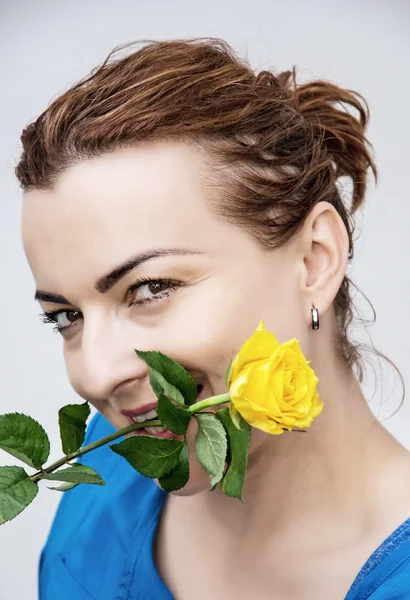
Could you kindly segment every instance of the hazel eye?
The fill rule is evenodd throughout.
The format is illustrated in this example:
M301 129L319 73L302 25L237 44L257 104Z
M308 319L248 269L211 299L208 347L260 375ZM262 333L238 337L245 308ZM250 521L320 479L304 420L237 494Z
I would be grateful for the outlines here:
M172 292L176 291L177 288L182 286L182 282L164 279L141 278L129 288L129 293L132 297L131 305L142 305L157 301L169 296ZM144 290L143 294L140 290Z
M58 313L55 316L55 320L59 327L60 328L65 328L69 326L74 322L77 320L79 313L80 315L79 311L63 311Z
M170 285L167 281L152 281L143 285L139 286L138 290L140 293L140 297L142 300L150 298L150 294L154 296L165 291L165 290L169 289ZM148 295L143 293L144 287Z
M71 327L82 315L81 311L73 310L59 310L61 311L45 312L40 314L40 317L44 323L51 323L56 325L54 331L61 333Z
M141 278L128 289L127 298L131 305L136 305L141 307L161 300L167 297L185 284L183 282L167 279L163 279ZM72 328L78 320L83 318L82 312L77 310L57 310L59 311L45 312L40 314L41 320L45 323L51 323L55 325L53 331L58 332L62 334ZM141 288L144 292L140 293Z

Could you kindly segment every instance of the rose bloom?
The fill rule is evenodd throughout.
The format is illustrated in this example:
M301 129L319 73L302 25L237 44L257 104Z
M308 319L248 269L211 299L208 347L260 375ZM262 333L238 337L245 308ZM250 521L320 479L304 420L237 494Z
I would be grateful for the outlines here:
M262 320L254 333L243 345L232 364L229 380L229 387L231 402L231 414L235 418L235 409L252 426L272 434L282 434L284 429L291 430L295 427L308 428L322 410L323 406L316 388L318 382L318 378L301 351L298 340L294 338L280 345L274 334L265 330L264 323Z

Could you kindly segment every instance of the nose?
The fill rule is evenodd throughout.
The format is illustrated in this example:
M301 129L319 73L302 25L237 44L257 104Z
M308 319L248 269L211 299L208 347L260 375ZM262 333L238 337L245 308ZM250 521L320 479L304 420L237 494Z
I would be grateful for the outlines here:
M89 324L83 328L81 344L72 356L68 355L66 359L69 377L72 385L79 395L90 402L98 402L129 393L143 381L148 381L149 375L149 369L146 363L138 357L134 349L148 349L147 344L142 341L142 335L132 335L119 325L114 323L102 326L100 322L99 327Z

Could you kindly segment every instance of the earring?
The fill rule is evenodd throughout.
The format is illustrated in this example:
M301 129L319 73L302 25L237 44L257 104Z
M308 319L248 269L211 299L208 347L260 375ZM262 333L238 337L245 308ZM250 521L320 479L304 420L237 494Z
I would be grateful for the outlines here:
M313 308L311 308L312 320L312 329L314 330L319 329L319 312L317 308L313 305Z

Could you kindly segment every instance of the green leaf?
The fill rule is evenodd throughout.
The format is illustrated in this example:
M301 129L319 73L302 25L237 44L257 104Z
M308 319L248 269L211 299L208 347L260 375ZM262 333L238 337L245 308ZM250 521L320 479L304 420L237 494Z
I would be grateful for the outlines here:
M174 405L170 399L163 394L160 394L158 398L157 415L163 426L167 428L175 434L185 435L192 415L188 412Z
M183 488L189 480L189 450L187 442L185 442L179 456L179 462L176 468L166 475L160 478L159 479L159 483L165 492L171 492Z
M203 414L199 413L194 416L198 420L199 429L196 437L195 446L195 451L197 459L200 464L208 473L210 477L211 486L213 486L221 480L224 473L227 450L227 439L225 429L219 420L213 415Z
M155 370L161 374L165 379L169 383L180 391L187 405L191 405L195 403L198 395L196 383L186 370L178 363L166 355L158 351L143 351L135 350L138 356L147 363L150 368Z
M105 482L95 470L88 466L77 463L66 468L44 475L43 479L61 481L78 484L88 483L89 484L105 485Z
M148 477L155 478L162 477L168 473L177 466L181 450L183 446L183 442L175 439L159 438L151 436L140 435L130 437L117 444L108 444L112 450L126 459L132 467L142 474Z
M64 483L57 487L53 487L47 486L48 489L64 492L69 490L73 488L78 486L80 484L74 483Z
M87 401L81 404L70 404L62 407L58 413L59 426L63 452L67 455L79 449L82 445L84 441L86 428L86 422L90 413L90 407Z
M150 384L154 392L157 397L158 398L161 393L164 393L164 388L162 384L165 380L158 372L152 369L149 369L149 378ZM183 398L182 398L182 402L178 402L179 404L184 405ZM178 391L177 389L178 393L181 393ZM182 397L182 393L181 396Z
M47 460L50 452L50 444L49 439L45 431L41 425L31 417L20 413L7 413L0 416L0 448L33 468L40 469Z
M152 387L158 398L160 394L165 394L176 402L183 407L185 406L185 401L183 396L181 392L175 387L170 384L165 379L161 374L153 369L150 369L149 377L150 383Z
M251 436L251 431L250 426L241 416L240 419L241 430L238 430L230 417L229 408L224 408L216 412L216 416L221 422L227 432L228 440L228 458L227 456L228 467L221 482L221 488L224 493L228 495L242 500L242 490L245 478L248 460L248 455Z
M27 473L22 467L14 466L2 466L0 469L0 524L11 520L19 514L31 503L38 493L38 485L32 481Z

